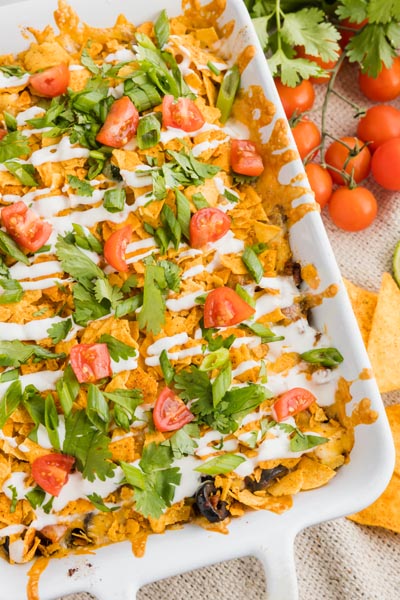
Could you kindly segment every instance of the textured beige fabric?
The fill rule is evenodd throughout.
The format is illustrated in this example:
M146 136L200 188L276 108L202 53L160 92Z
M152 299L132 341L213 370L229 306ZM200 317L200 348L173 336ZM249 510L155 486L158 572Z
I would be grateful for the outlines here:
M343 518L307 529L299 534L296 541L296 560L301 600L398 600L400 596L400 535L382 529L360 526ZM400 238L400 193L394 194L386 192L368 181L379 202L379 217L368 230L357 233L341 232L330 222L325 213L323 217L335 254L343 275L355 283L377 291L379 287L382 271L391 269L391 259L394 245ZM262 600L266 598L265 579L262 565L255 558L248 557L223 563L145 586L138 593L137 600L212 600ZM338 98L332 97L327 120L329 132L336 136L356 134L356 125L352 109ZM356 89L356 69L346 66L340 75L337 89L362 106L370 106ZM317 90L316 110L312 115L313 120L319 122L323 88ZM384 394L384 403L389 404L400 403L400 392ZM69 596L67 600L91 600L91 596L85 594ZM400 97L392 104L400 109Z

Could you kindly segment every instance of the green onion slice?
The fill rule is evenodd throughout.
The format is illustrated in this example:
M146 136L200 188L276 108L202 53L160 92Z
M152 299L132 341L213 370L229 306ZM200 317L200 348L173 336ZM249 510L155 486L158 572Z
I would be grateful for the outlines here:
M140 149L146 149L150 148L154 146L158 143L160 139L160 135L161 127L159 119L153 114L150 114L145 116L140 119L137 131L137 142Z
M207 355L203 360L199 368L202 371L210 371L214 369L221 369L225 367L229 360L229 350L223 347Z
M110 189L105 192L103 201L103 205L106 210L112 213L119 212L123 210L125 206L126 196L126 191L122 188L113 188L115 189Z
M264 274L264 270L262 265L257 255L251 247L246 247L242 255L242 260L248 271L251 276L252 276L256 283L260 282Z
M221 113L221 122L225 123L228 119L231 113L233 103L240 85L240 74L238 66L235 65L227 71L221 84L217 99L216 105Z

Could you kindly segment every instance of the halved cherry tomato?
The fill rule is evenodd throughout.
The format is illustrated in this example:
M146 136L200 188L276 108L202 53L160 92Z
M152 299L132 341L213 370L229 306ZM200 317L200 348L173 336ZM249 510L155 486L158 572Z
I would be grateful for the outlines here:
M345 187L340 187L334 191L329 201L328 207L330 216L335 225L346 231L359 231L364 229L371 225L377 214L378 209L378 205L374 195L366 188L360 186L352 189Z
M135 135L139 121L139 114L134 104L127 96L123 96L113 103L104 123L95 139L100 143L115 148L121 148Z
M357 129L357 136L365 142L369 142L368 148L373 152L381 145L390 139L396 138L400 137L400 110L390 105L381 104L373 106L367 110L365 115L359 121Z
M236 325L249 318L255 313L255 309L242 299L235 291L228 287L223 286L215 289L208 293L204 307L204 325L206 328L217 327L224 327Z
M114 232L113 232L104 245L104 256L107 262L118 271L123 272L127 272L129 268L125 259L125 251L132 234L132 227L128 225Z
M32 464L32 476L36 483L45 491L54 496L58 496L61 490L68 480L68 475L70 474L75 462L75 458L71 456L58 453L52 453L50 454L41 456L35 459Z
M325 160L329 171L334 182L341 184L346 184L347 182L337 170L352 174L355 182L358 183L367 177L370 171L371 155L366 145L360 140L354 137L348 137L346 136L334 141L328 148L325 154ZM330 169L330 166L336 170Z
M338 52L336 59L329 61L323 61L320 56L317 56L306 53L304 46L296 46L295 49L297 58L304 58L314 62L324 70L331 71L335 66L342 52L340 48ZM323 84L328 82L331 77L331 73L329 73L325 76L317 77L310 77L309 80L312 84Z
M275 420L279 422L293 416L306 409L314 402L316 402L316 397L310 392L304 388L296 387L280 395L274 403L272 407L272 414Z
M182 97L175 100L172 95L167 95L163 97L162 108L162 121L164 126L169 127L177 128L187 132L195 131L201 128L205 123L205 119L194 101L186 97Z
M1 128L0 129L0 140L7 135L7 131L5 129Z
M230 156L232 170L236 173L251 176L259 176L264 171L264 167L261 155L258 152L255 144L249 140L232 139L231 142L231 158Z
M110 356L107 344L103 343L97 343L93 344L77 344L73 346L70 352L70 362L75 375L80 383L84 383L93 382L112 375L111 363Z
M362 22L358 23L352 22L349 18L339 21L338 28L341 34L341 38L339 42L342 49L344 49L352 37L368 23L368 19L364 19Z
M292 127L292 133L295 140L298 151L302 160L306 158L311 159L314 157L321 142L321 134L319 129L316 124L304 117Z
M315 92L313 86L309 80L303 80L299 85L292 87L283 84L279 79L275 79L275 84L283 106L286 115L289 120L295 112L302 113L310 109L313 105L315 98Z
M155 426L158 431L164 432L177 430L181 428L186 424L192 421L195 417L180 398L168 387L165 387L159 395L156 401L153 412L153 419Z
M305 167L305 169L311 188L315 195L315 199L319 204L322 209L327 203L332 194L333 186L332 179L328 171L318 164L314 163L308 163Z
M60 64L30 76L29 83L34 93L46 97L52 98L66 93L68 87L70 76L68 65L64 64Z
M1 218L4 226L11 237L21 246L29 251L34 252L43 246L50 236L52 229L51 224L43 220L32 210L28 208L24 202L20 201L1 209Z
M375 77L368 76L367 74L359 73L359 86L364 95L371 100L378 102L384 102L393 100L400 95L400 55L393 60L391 67L388 68L382 63L382 69L379 74Z
M213 207L202 208L192 216L190 223L190 242L192 247L200 248L207 243L216 241L224 236L229 231L231 223L231 219L221 210Z

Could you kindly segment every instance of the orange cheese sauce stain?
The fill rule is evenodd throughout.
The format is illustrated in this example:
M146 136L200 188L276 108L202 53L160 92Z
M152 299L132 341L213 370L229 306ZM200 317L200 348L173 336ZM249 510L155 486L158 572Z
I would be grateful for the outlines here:
M42 574L48 565L50 559L46 557L40 557L35 561L30 569L27 574L28 575L27 592L27 600L40 600L39 595L39 581Z
M213 0L207 5L201 5L199 0L182 0L182 10L186 18L189 18L192 26L200 28L215 25L218 19L224 11L226 6L226 0Z
M317 289L320 283L320 279L316 268L313 264L309 264L301 267L301 274L302 278L307 284L311 289Z

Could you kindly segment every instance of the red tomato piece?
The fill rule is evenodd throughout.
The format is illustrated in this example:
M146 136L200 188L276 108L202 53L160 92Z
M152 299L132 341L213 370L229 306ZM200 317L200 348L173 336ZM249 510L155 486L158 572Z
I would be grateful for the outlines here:
M205 124L205 119L194 101L189 98L180 97L176 101L172 95L167 95L163 97L162 108L162 121L164 126L169 127L177 128L187 132L192 132L201 128Z
M346 231L359 231L364 229L371 225L377 214L378 206L375 196L367 189L363 187L356 187L352 189L345 187L340 187L334 191L329 201L328 207L330 216L335 225Z
M0 140L1 142L2 138L6 136L7 135L7 131L5 129L1 128L0 129Z
M349 18L339 21L338 28L341 34L341 38L339 41L341 48L344 49L352 37L368 23L368 19L364 19L362 22L358 23L352 22Z
M68 480L68 475L70 474L75 462L75 458L71 456L58 453L49 453L51 454L41 456L35 459L32 464L32 476L36 483L46 492L54 496L58 496L61 490Z
M221 238L229 231L231 223L231 219L221 210L217 208L211 207L209 208L202 208L192 216L190 223L190 242L192 247L199 248L210 242L214 242Z
M381 145L390 139L400 137L400 110L390 105L383 104L374 106L367 110L365 115L359 121L357 129L357 136L365 142L369 142L368 147L372 153Z
M348 183L345 179L338 171L344 171L350 175L352 174L355 182L358 183L367 177L370 171L371 155L366 145L360 140L354 137L348 137L346 136L334 141L328 148L325 154L325 160L329 171L334 182L342 185ZM328 168L333 166L333 169Z
M230 157L232 170L236 173L251 176L259 176L264 171L264 167L261 155L258 152L255 144L249 140L231 139L231 155Z
M41 96L52 98L66 93L68 87L70 76L69 66L65 64L60 64L30 76L29 83L34 93Z
M312 159L316 154L321 141L321 134L319 129L316 124L304 117L297 122L292 128L292 133L295 140L298 151L302 160L307 159L305 158Z
M113 232L104 245L104 256L108 264L115 268L118 271L123 272L127 272L129 269L125 259L125 251L132 234L132 227L129 225Z
M73 346L70 352L70 362L75 375L80 383L84 383L93 382L112 375L110 354L106 343L96 343L94 344L77 344Z
M21 246L29 251L34 252L41 248L46 242L50 236L52 229L51 224L43 220L32 210L28 208L24 202L20 201L1 209L1 218L4 226L11 237Z
M338 52L336 59L329 61L323 61L320 56L316 56L306 53L304 46L296 46L296 58L304 58L314 62L323 69L328 71L332 71L339 59L342 52L340 48ZM310 77L309 80L312 84L323 84L328 82L331 77L331 72L325 76L317 77Z
M204 307L204 325L206 328L217 327L224 327L236 325L249 318L255 313L255 309L242 299L235 291L228 287L222 286L209 292L206 299Z
M372 174L377 183L386 189L394 191L400 191L400 136L387 141L378 148L373 156L372 163Z
M332 179L328 171L318 164L314 163L308 163L305 168L306 173L312 190L315 196L315 199L319 204L322 209L327 203L332 194L333 188L333 184Z
M274 419L279 422L293 416L306 409L314 402L316 402L316 397L309 391L303 388L297 387L286 392L279 396L272 407L272 414Z
M134 104L127 96L124 96L114 102L111 107L104 123L95 139L100 143L115 148L121 148L135 135L139 121L139 114Z
M153 419L156 429L161 432L174 431L180 429L186 424L192 421L195 417L184 403L182 399L177 396L169 387L165 387L159 395L156 401L153 412Z
M388 68L384 65L382 65L382 69L377 77L372 77L362 73L359 73L359 86L364 95L371 100L378 102L384 102L393 100L400 95L400 56L394 58L392 65Z
M289 120L292 117L294 113L302 113L312 108L315 98L315 90L309 80L303 80L299 85L292 87L283 84L279 79L275 79L275 84L283 106L286 115Z

